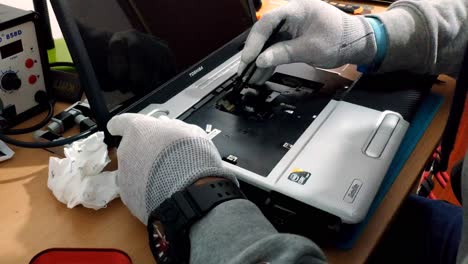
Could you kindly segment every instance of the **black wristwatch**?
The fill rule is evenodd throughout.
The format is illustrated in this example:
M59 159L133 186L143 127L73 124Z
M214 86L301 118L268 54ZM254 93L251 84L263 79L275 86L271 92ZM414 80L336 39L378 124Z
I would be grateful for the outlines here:
M245 199L245 197L237 185L232 180L223 179L216 181L212 181L199 185L192 185L181 191L175 193L151 213L148 219L147 227L148 231L150 248L158 264L170 264L189 263L190 249L189 231L192 224L207 214L212 209L221 203L234 199Z

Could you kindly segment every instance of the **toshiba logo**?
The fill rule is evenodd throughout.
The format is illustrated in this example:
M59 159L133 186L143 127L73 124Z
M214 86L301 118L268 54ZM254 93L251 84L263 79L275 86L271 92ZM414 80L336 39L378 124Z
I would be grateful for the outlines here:
M199 66L199 67L190 73L189 74L190 77L192 77L199 73L200 72L204 69L203 66Z

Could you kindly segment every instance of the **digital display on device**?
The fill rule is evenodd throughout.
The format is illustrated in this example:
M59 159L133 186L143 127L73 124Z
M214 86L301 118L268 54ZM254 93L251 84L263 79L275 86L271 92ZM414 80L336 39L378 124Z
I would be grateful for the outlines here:
M169 1L165 0L68 0L67 4L72 16L77 24L87 52L101 88L104 92L107 108L111 111L117 107L132 102L154 90L178 74L189 68L245 31L253 25L252 11L249 9L248 0L202 0L198 1L188 0Z
M21 40L17 40L17 41L10 43L0 47L0 52L2 60L3 59L10 57L19 53L23 51L23 47L22 42Z

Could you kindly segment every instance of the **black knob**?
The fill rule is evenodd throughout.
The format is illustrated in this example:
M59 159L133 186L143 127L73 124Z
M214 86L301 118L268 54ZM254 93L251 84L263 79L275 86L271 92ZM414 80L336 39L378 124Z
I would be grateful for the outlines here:
M12 72L8 72L3 75L1 79L1 86L3 90L9 91L18 90L21 86L21 81L17 75L17 74Z

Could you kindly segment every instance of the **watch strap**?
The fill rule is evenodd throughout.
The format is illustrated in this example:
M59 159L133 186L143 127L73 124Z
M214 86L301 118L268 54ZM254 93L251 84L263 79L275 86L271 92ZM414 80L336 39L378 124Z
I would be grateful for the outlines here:
M186 189L186 193L187 193L203 215L205 215L209 211L219 204L233 199L245 199L244 195L239 188L233 181L229 180L219 180L196 186L197 185L192 185Z
M222 180L209 182L201 185L192 185L181 191L174 193L171 197L167 199L157 208L150 214L147 225L150 245L151 250L158 264L181 263L189 263L190 249L189 231L192 224L208 213L211 209L224 202L235 199L245 199L244 195L240 190L235 183L227 179ZM164 228L165 237L161 237L155 225L156 221L160 222Z

